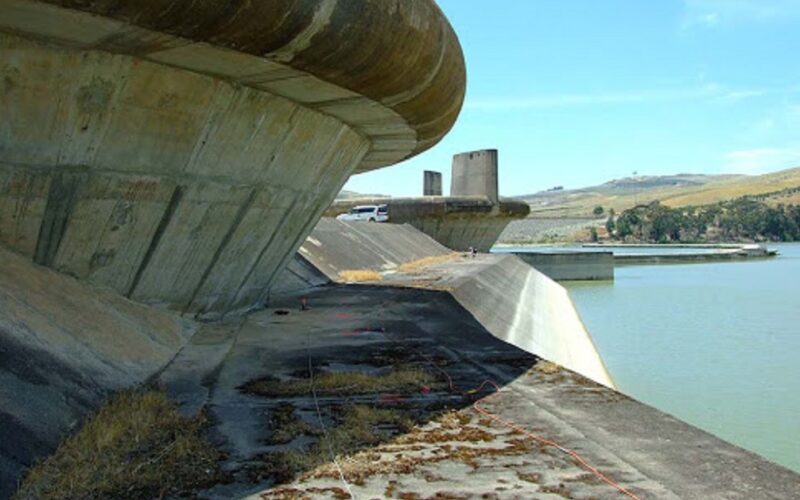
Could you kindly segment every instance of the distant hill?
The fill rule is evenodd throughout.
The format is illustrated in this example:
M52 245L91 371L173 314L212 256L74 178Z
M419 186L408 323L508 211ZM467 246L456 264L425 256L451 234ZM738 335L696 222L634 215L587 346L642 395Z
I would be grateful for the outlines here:
M684 174L661 176L637 176L614 180L595 186L571 190L557 189L516 197L531 204L531 217L583 217L591 215L594 207L602 206L606 214L611 207L618 212L631 207L656 200L668 206L702 205L749 195L762 195L800 186L800 167L758 176L732 175L706 175ZM767 195L764 200L768 203L791 203L800 204L800 192Z
M377 194L365 194L347 190L343 190L337 195L336 200L344 200L358 198L381 198L388 197L387 195Z

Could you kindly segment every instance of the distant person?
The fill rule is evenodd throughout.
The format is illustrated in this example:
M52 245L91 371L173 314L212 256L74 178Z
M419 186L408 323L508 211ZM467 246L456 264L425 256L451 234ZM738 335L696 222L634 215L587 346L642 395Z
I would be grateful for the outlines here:
M473 259L475 258L478 252L478 251L477 247L470 246L470 252Z

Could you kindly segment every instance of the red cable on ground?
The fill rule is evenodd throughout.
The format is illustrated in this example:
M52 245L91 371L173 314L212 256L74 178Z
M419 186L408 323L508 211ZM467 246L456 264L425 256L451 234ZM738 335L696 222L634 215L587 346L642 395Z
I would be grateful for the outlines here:
M428 356L402 341L405 346L410 348L424 359L447 379L450 391L465 394L476 394L489 384L497 391L474 402L472 406L475 411L531 439L547 446L553 447L570 456L581 466L604 482L628 497L635 500L642 500L638 496L611 479L589 463L578 453L561 445L556 442L531 433L515 423L503 419L480 406L480 402L499 395L502 391L498 384L489 379L484 380L478 387L466 392L458 391L455 387L452 379L448 372L438 365ZM383 327L383 334L387 333Z
M604 482L613 487L625 495L636 500L641 500L638 496L609 478L590 464L576 452L562 446L556 442L533 434L511 421L507 421L483 408L479 404L480 402L496 396L500 394L501 388L493 381L487 379L474 391L478 392L484 388L487 384L491 384L496 390L496 392L479 400L474 402L472 406L477 412L511 429L523 434L527 437L545 445L554 447L560 451L571 456L574 459L583 467Z

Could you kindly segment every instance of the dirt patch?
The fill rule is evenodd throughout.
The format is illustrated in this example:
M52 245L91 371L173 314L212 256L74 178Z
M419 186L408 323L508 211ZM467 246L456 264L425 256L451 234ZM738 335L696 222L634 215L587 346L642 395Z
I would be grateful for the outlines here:
M375 282L383 280L383 276L375 270L346 270L339 273L339 281L346 283Z
M189 418L179 414L175 405L169 401L163 392L155 391L140 392L126 391L115 396L87 421L79 432L62 443L53 455L29 471L16 495L15 499L130 498L135 499L185 495L225 480L217 468L222 455L202 437L207 422L203 416Z
M432 256L403 264L397 270L404 273L412 273L417 272L429 266L452 261L464 258L462 254L453 252L449 254L436 256Z
M540 360L533 366L533 371L544 374L550 375L559 373L562 371L562 367L552 362L544 360Z

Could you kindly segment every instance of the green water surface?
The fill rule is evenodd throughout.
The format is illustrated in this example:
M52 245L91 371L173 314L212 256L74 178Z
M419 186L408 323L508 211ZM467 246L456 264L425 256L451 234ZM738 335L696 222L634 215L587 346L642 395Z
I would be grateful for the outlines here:
M800 472L800 244L778 244L768 246L779 250L780 256L772 259L734 262L675 265L652 265L617 267L615 283L565 283L608 368L621 391L731 442Z

